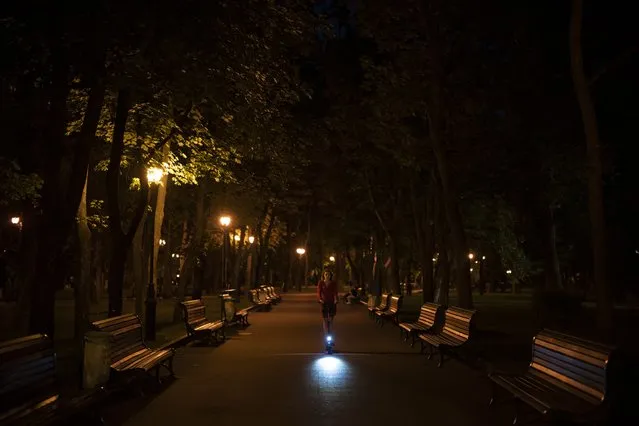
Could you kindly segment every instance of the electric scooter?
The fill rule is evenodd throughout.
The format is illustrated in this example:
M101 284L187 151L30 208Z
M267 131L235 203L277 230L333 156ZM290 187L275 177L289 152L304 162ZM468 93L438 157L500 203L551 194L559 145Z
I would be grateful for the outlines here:
M325 350L328 355L332 354L333 352L334 341L333 337L331 333L331 325L332 321L329 316L329 318L325 318L322 320L327 321L326 328L326 333L324 337L325 341ZM320 300L319 303L323 303Z
M329 321L327 325L328 325L327 329L327 333L325 337L325 347L326 353L330 355L331 354L333 353L333 349L334 343L333 337L331 333L330 327L331 321Z

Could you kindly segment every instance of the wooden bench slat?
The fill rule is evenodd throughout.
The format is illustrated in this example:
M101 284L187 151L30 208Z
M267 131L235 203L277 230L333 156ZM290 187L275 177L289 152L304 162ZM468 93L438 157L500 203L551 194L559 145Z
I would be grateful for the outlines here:
M225 324L221 321L216 321L214 322L207 319L205 314L206 308L201 299L196 299L181 303L183 311L183 318L186 330L188 335L196 337L200 337L203 336L209 339L213 339L217 340L218 335L218 331L221 331L224 337L224 330Z
M56 370L56 360L52 341L46 335L39 334L6 341L0 343L0 421L16 421L28 415L37 415L39 420L43 420L52 413L58 398Z
M543 365L553 365L569 374L573 374L577 376L582 376L588 379L602 388L605 383L605 378L601 373L600 368L598 372L596 367L590 364L584 363L578 360L572 359L562 354L554 353L544 348L536 349L535 351L532 362L538 362Z
M528 370L524 375L510 376L493 374L489 376L491 380L543 414L551 414L557 412L563 412L573 416L591 415L605 401L607 393L607 373L608 361L614 348L609 346L548 330L543 330L533 339L532 352L532 359Z

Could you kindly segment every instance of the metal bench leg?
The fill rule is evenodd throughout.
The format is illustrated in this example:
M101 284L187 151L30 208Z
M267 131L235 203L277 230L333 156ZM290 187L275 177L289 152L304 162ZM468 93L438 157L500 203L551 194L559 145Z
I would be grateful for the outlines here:
M496 386L495 382L491 380L491 396L489 401L488 406L490 409L492 407L495 401L496 387Z
M429 361L432 357L433 353L433 349L432 345L428 344L428 348L429 349L428 351L427 358Z
M438 351L439 353L439 361L437 367L440 368L442 367L444 360L444 352L442 348L440 347Z

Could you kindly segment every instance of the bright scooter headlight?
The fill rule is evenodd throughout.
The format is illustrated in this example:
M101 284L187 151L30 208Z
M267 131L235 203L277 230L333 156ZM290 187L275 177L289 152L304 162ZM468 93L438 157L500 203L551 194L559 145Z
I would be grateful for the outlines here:
M331 343L332 341L332 336L328 335L327 337L326 335L326 339L327 343Z

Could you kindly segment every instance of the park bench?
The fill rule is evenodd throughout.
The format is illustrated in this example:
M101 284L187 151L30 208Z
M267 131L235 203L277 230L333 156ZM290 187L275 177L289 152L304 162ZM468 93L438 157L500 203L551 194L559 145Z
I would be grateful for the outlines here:
M371 306L369 305L368 309L370 318L375 318L375 313L378 311L383 311L387 310L389 305L389 301L391 297L391 293L383 293L381 296L380 302L378 306Z
M424 303L420 309L420 314L418 318L415 322L405 322L399 323L400 330L404 337L404 341L407 341L410 336L412 338L411 347L413 347L417 340L418 335L424 333L433 332L435 328L438 319L441 315L442 309L441 305L433 303Z
M250 308L246 308L241 310L237 310L235 303L235 301L232 297L228 296L229 297L225 300L226 318L227 323L235 323L241 326L245 327L249 325L248 318Z
M470 339L472 321L476 311L472 310L468 310L456 307L449 307L445 312L444 321L442 329L436 333L425 333L418 336L421 343L422 353L427 345L429 349L428 360L432 357L434 348L436 348L439 354L439 359L438 368L443 365L445 354L452 355L454 351L467 344Z
M595 422L604 418L607 390L609 361L613 348L608 346L549 330L543 330L533 338L532 351L532 359L526 372L520 375L489 374L493 384L493 394L489 406L495 402L495 385L505 389L513 398L526 404L536 410L537 415L566 420ZM513 424L518 421L516 413Z
M204 340L210 343L219 343L221 333L221 340L225 341L225 323L221 320L215 321L211 321L206 318L206 308L201 299L188 300L190 301L180 302L183 309L183 318L187 334L195 340Z
M269 301L273 304L278 304L281 299L281 297L275 293L274 288L270 286L264 286L263 285L262 290L265 294L268 301Z
M271 305L275 305L277 302L276 298L272 297L269 293L264 287L260 287L259 289L258 287L258 294L261 299L261 300L265 301Z
M101 388L94 391L89 391L72 398L63 398L59 393L59 389L56 377L56 357L51 340L45 335L37 334L0 343L0 425L22 425L47 424L54 421L58 422L63 420L67 423L72 423L72 418L81 415L96 415L88 412L106 396L106 392Z
M359 302L359 303L368 307L374 306L374 296L370 294L366 297L360 297Z
M376 318L376 322L380 324L381 327L383 327L385 320L391 320L395 323L398 323L398 319L399 311L401 308L403 300L403 296L392 296L390 299L389 309L382 311L379 310L375 312Z
M252 307L256 309L263 310L268 310L270 307L270 303L265 300L266 299L261 298L258 291L254 289L249 291L250 299L251 304L252 302Z
M278 303L281 302L281 298L282 299L280 294L278 294L274 286L267 286L268 291L269 291L271 296L275 298Z
M173 376L173 358L175 353L173 349L163 349L155 350L148 347L142 336L142 325L138 316L131 314L127 314L110 318L91 323L92 330L109 333L109 343L108 354L111 373L116 376L127 376L132 377L146 373L155 372L156 380L159 380L160 368L164 368Z
M264 289L259 288L261 289L257 289L257 296L259 301L266 304L267 308L269 308L269 310L271 306L275 304L275 302L272 298L268 296Z

